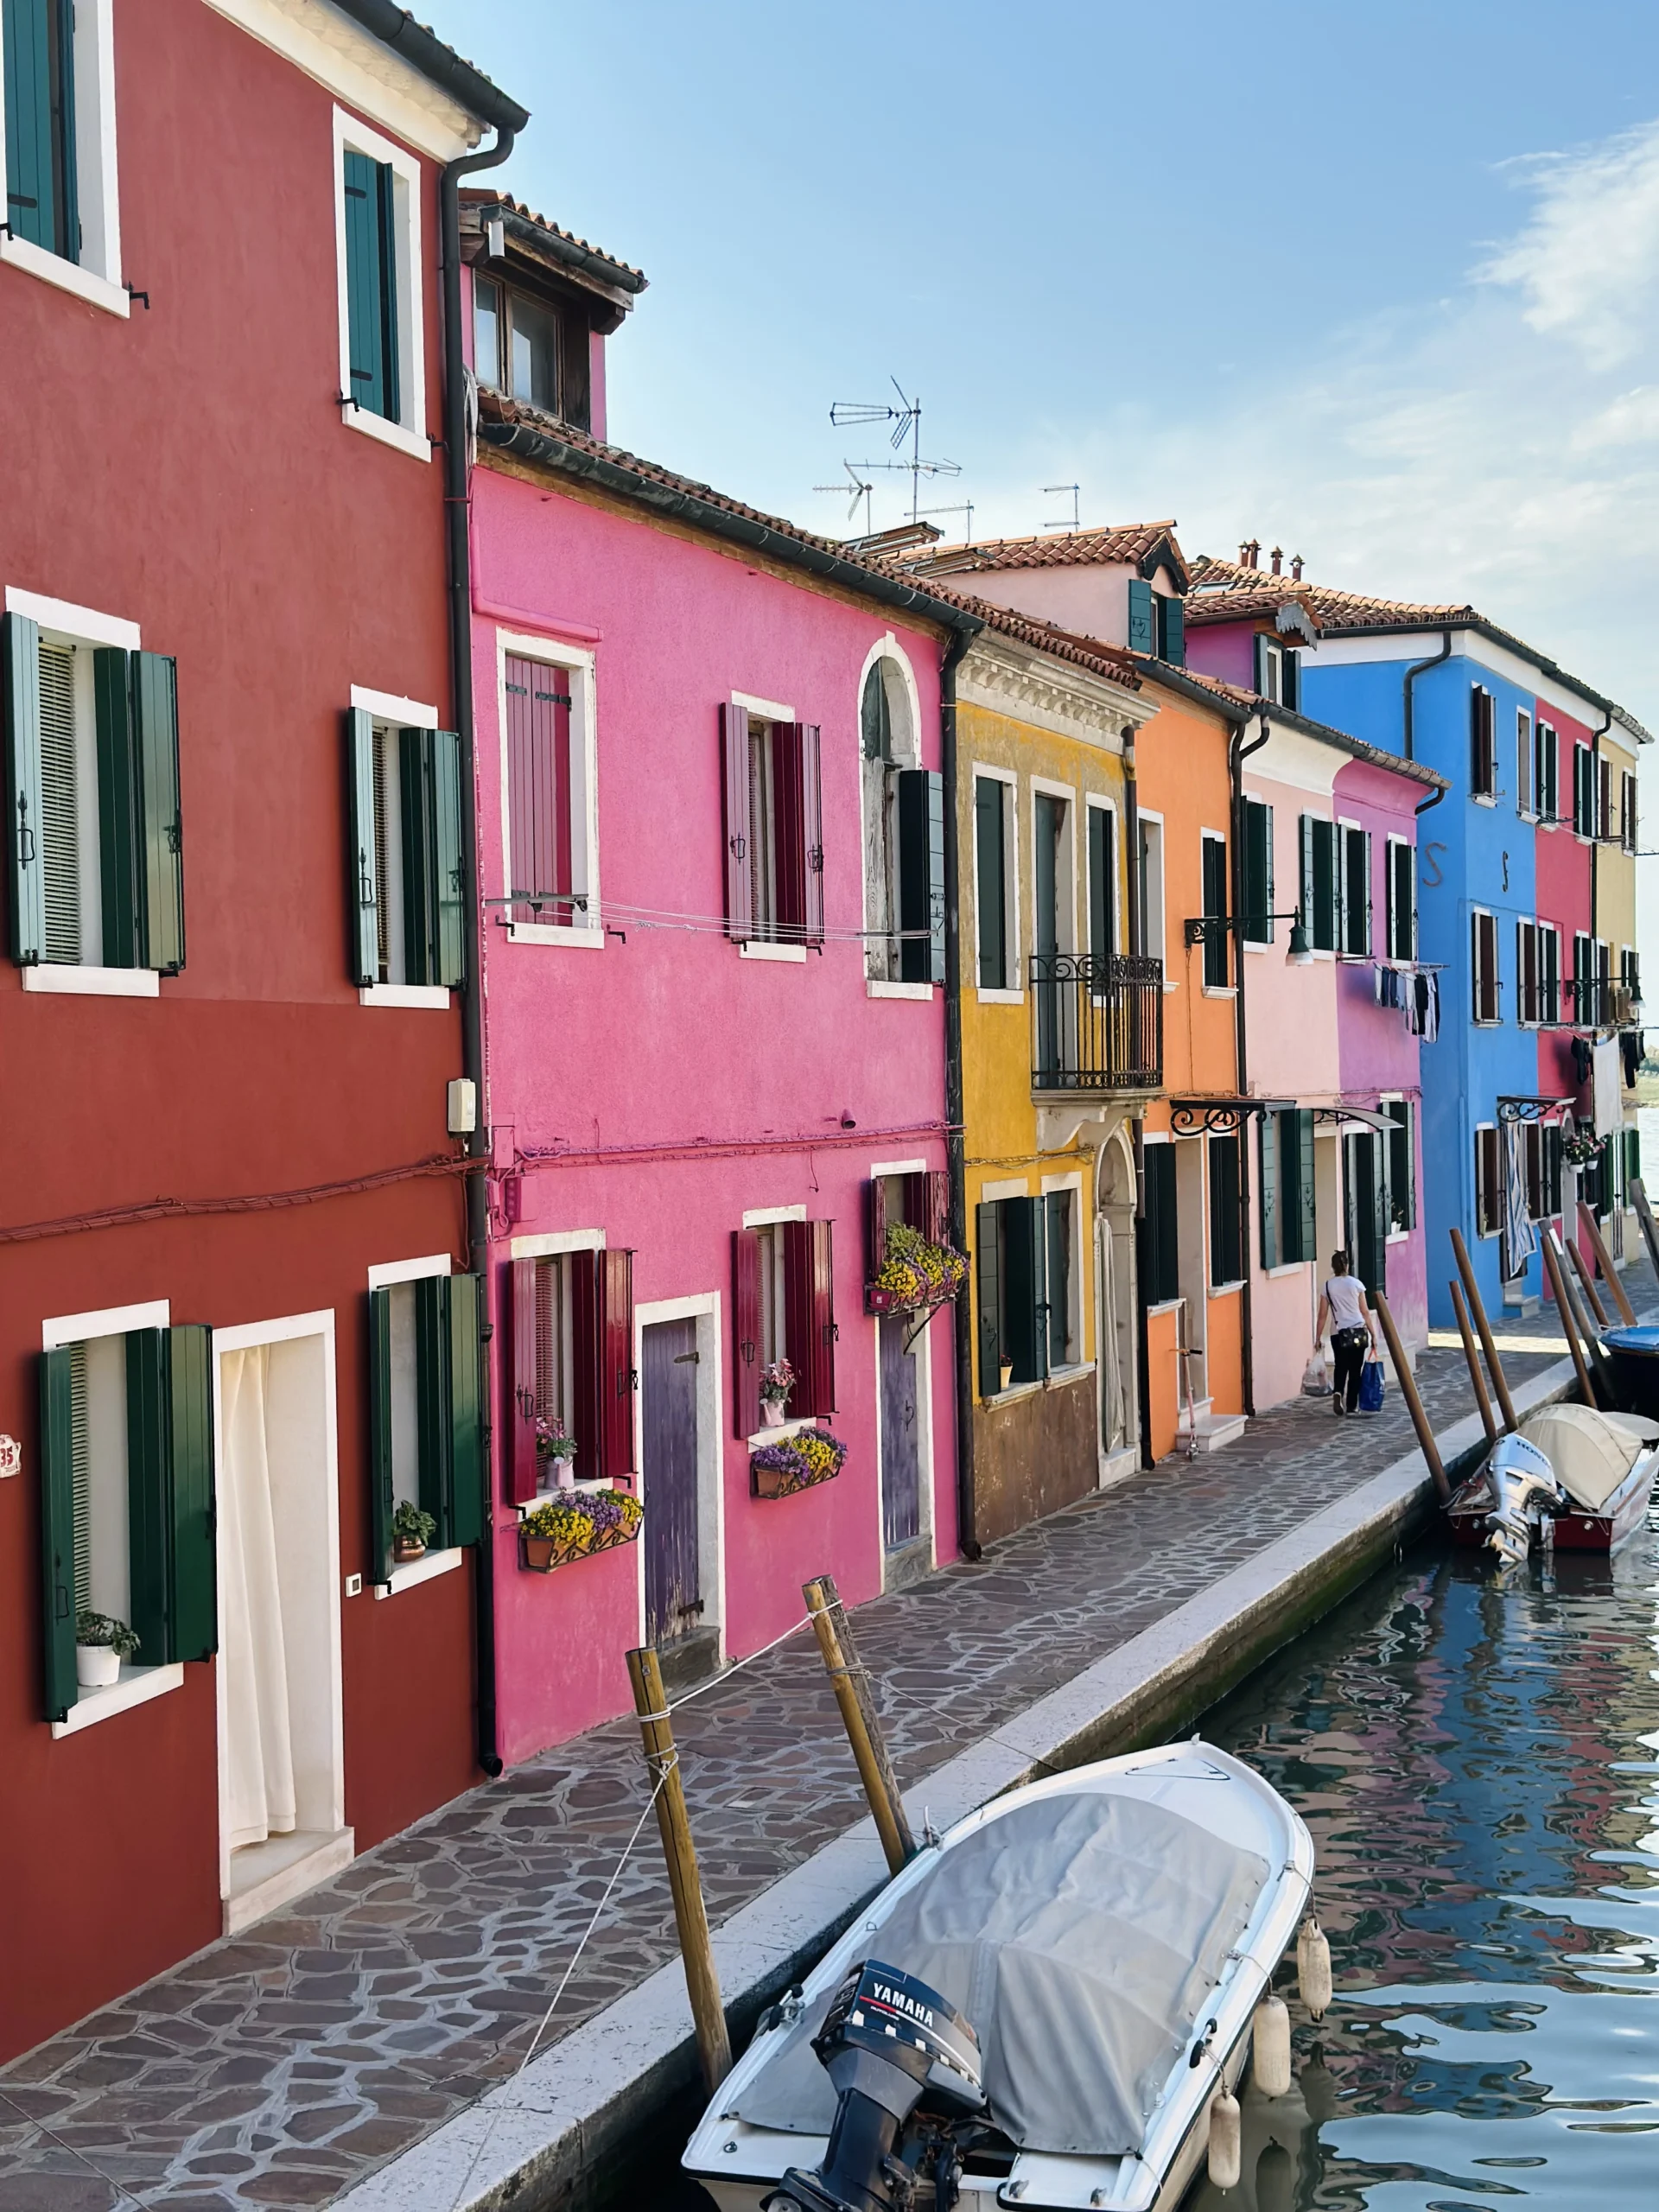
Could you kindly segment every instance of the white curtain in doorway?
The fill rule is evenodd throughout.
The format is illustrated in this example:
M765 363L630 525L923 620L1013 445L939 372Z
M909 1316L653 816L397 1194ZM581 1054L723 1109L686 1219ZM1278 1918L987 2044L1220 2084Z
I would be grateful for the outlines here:
M277 1564L266 1421L269 1350L260 1346L222 1355L221 1380L225 1460L218 1477L219 1548L224 1647L219 1662L220 1693L226 1704L226 1790L230 1847L233 1850L296 1828L296 1798L285 1649Z

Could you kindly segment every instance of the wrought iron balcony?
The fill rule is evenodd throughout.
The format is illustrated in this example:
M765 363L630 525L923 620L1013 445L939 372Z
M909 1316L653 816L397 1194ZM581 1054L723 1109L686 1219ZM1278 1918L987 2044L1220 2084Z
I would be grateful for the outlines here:
M1089 956L1055 953L1030 955L1028 967L1033 1046L1033 1090L1036 1093L1104 1094L1157 1091L1162 1086L1163 963L1158 958L1113 957L1099 962Z

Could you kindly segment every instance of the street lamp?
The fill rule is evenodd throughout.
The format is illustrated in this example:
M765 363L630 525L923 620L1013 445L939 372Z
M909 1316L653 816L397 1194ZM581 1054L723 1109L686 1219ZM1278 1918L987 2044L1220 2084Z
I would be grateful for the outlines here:
M1185 918L1184 925L1185 943L1190 948L1224 938L1230 931L1240 929L1246 921L1288 921L1291 925L1286 964L1302 968L1314 963L1301 906L1295 910L1260 916L1219 915Z

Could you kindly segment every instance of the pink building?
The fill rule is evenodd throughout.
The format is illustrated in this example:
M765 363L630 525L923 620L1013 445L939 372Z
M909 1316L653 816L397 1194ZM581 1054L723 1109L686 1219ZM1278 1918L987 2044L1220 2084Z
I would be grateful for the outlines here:
M630 1707L625 1651L655 1643L681 1680L761 1646L801 1615L803 1580L826 1571L858 1602L956 1554L954 1371L950 1318L869 1311L866 1287L887 1251L885 1222L947 1235L941 677L954 610L853 556L602 443L603 343L644 280L505 200L476 194L467 204L480 426L471 493L474 662L489 1122L494 1156L489 1282L496 1377L492 1516L499 1748L510 1762ZM574 1500L637 1497L644 1518L638 1539L537 1572L550 1548L526 1540L562 1471L545 1449L558 1427L575 1441ZM776 1448L799 1427L839 1439L847 1457L834 1478L797 1489ZM784 1427L766 1427L762 1370L785 1358L797 1373Z

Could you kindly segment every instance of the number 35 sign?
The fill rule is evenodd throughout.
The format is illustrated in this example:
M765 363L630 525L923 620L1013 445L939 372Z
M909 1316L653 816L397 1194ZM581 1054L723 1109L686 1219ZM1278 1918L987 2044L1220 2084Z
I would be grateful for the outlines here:
M7 1435L0 1435L0 1478L16 1476L20 1472L22 1465L22 1446L18 1440Z

